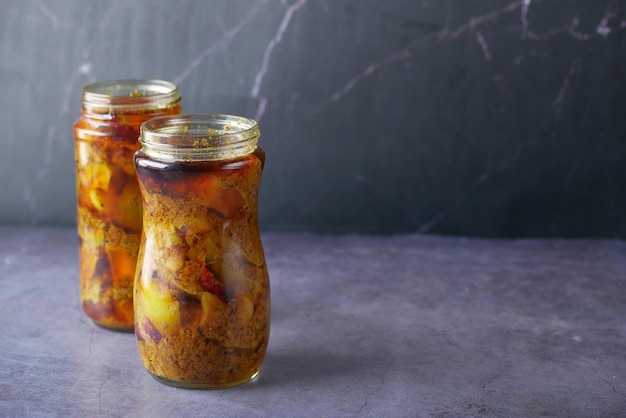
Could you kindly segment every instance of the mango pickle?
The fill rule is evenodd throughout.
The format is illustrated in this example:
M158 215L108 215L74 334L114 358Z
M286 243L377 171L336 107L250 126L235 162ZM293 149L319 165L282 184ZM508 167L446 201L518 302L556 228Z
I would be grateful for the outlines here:
M270 326L270 298L269 279L259 231L257 215L258 191L266 155L257 144L259 134L256 122L248 119L224 115L197 115L156 118L142 125L142 149L136 153L135 160L143 204L143 232L134 289L135 329L139 352L147 370L156 380L169 385L186 388L205 389L228 387L249 381L258 373L267 348ZM213 133L207 137L207 128Z
M74 125L77 186L77 226L79 239L80 279L80 293L83 310L96 324L106 328L131 332L134 326L133 303L133 284L142 227L142 211L141 196L132 155L141 147L138 141L140 125L154 116L175 115L181 112L180 95L176 86L167 82L155 80L120 80L95 83L83 88L81 116Z

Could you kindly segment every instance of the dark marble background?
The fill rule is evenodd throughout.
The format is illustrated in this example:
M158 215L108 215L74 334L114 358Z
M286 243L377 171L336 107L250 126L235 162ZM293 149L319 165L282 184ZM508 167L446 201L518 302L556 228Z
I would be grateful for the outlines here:
M75 198L72 123L79 115L81 87L88 83L104 79L146 77L170 80L180 84L186 113L229 112L257 118L268 158L261 192L260 211L262 227L267 230L310 230L324 232L392 233L409 232L487 236L581 236L626 237L626 2L622 0L388 0L223 0L219 1L77 0L0 0L0 224L73 224L75 217Z

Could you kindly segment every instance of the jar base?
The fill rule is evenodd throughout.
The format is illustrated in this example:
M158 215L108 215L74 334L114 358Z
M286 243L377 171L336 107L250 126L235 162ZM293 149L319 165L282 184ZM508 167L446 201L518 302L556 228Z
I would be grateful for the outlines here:
M216 383L195 383L181 382L173 381L157 375L148 372L155 380L163 384L174 387L183 389L200 390L209 390L222 389L240 385L251 381L255 379L259 376L259 371L256 371L252 376L236 381L214 384Z

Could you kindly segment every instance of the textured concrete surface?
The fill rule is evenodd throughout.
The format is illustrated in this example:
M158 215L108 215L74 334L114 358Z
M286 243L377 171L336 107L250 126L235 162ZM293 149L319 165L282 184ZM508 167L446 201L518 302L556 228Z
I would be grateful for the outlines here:
M133 335L110 332L96 327L82 314L78 299L76 239L74 229L0 228L0 416L75 416L332 416L443 417L626 416L626 243L619 241L494 241L415 236L383 237L336 237L299 234L263 234L273 289L273 313L271 341L260 379L242 386L218 391L186 391L161 385L148 376L140 363Z

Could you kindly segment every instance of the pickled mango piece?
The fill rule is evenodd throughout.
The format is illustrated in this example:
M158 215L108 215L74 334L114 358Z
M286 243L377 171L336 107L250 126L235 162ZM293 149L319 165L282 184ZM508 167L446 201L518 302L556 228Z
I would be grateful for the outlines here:
M217 296L212 293L208 292L203 292L201 296L202 313L201 324L203 326L210 325L211 321L215 318L218 312L225 307L225 303Z
M146 318L150 320L159 333L164 336L176 334L180 328L180 315L179 304L172 292L161 288L156 284L157 278L151 278L146 282L142 280L141 298L140 303Z
M138 184L136 184L133 177L128 175L119 167L113 167L108 189L109 194L114 196L119 197L128 183L135 183L137 188L135 193L140 193Z
M231 185L225 182L217 176L208 176L197 190L199 197L206 206L220 216L231 219L239 218L243 215L245 202L240 192Z
M89 199L92 206L98 211L98 215L103 218L110 219L113 215L118 205L118 197L111 190L105 191L97 189L90 189L89 192Z
M107 250L110 266L113 277L119 282L125 282L124 291L129 293L123 297L132 298L132 281L134 277L136 263L134 254L129 254L122 246L116 246L108 249Z
M184 216L179 224L179 229L184 232L185 236L189 235L189 233L196 233L200 231L205 231L211 227L210 221L207 217L191 216Z
M79 176L80 180L85 187L99 189L104 191L108 190L111 177L111 169L105 164L92 162L83 167L82 171Z
M106 193L101 190L93 189L89 191L89 195L90 201L93 207L102 212L105 209Z
M239 302L236 307L240 324L245 324L250 321L254 312L254 305L251 300L247 297L244 296L236 300Z
M141 232L142 220L142 208L140 191L137 183L130 182L124 188L119 198L114 215L114 221L120 226L137 233Z

